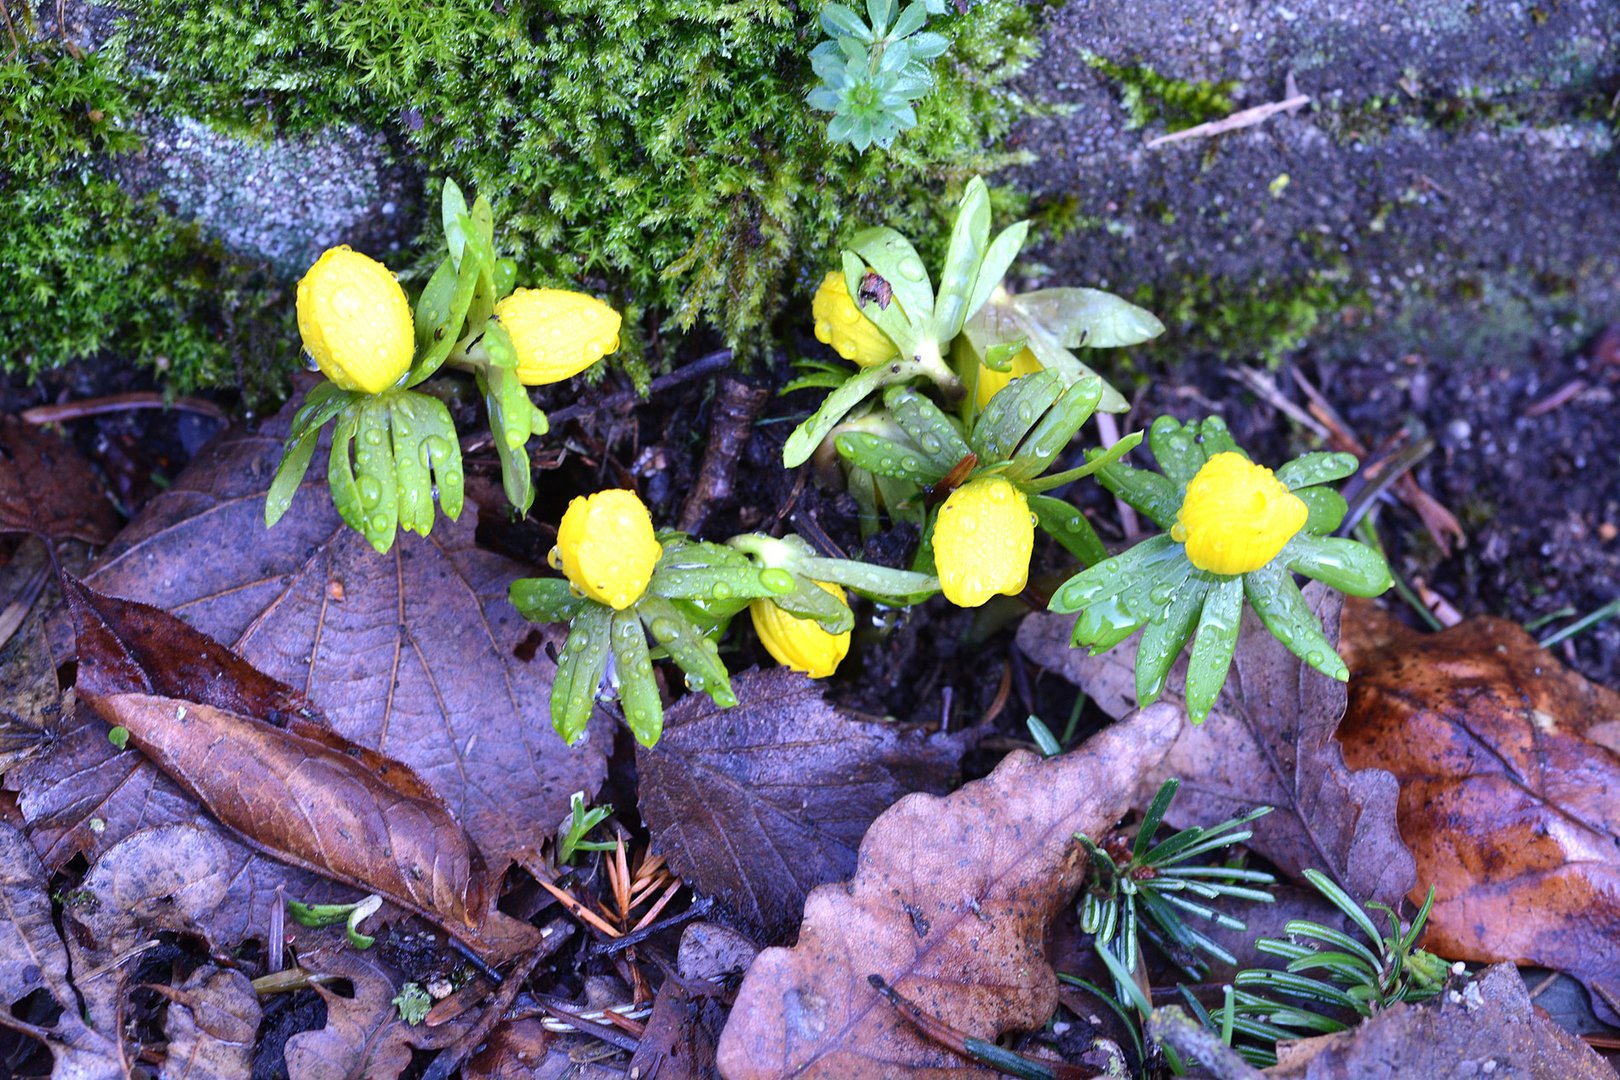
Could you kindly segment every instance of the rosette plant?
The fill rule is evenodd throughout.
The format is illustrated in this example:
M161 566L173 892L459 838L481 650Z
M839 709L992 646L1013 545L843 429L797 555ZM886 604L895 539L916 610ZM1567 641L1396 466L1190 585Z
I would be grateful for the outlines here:
M977 607L996 594L1016 595L1025 588L1036 526L1088 565L1104 560L1107 551L1080 510L1046 493L1115 463L1141 441L1141 433L1133 433L1074 469L1047 472L1096 409L1105 391L1101 378L1089 375L1065 386L1059 375L1045 370L1016 380L997 394L964 435L955 420L915 388L894 387L885 392L886 413L898 431L889 435L850 429L836 436L837 451L856 467L905 487L891 490L887 498L901 506L923 505L926 521L917 567L936 570L945 597L959 606Z
M1185 687L1189 715L1196 724L1205 720L1226 679L1236 645L1242 607L1246 599L1269 631L1305 663L1334 679L1346 680L1349 673L1306 603L1293 575L1297 573L1354 596L1375 597L1393 584L1382 555L1355 541L1330 536L1347 513L1345 499L1326 484L1353 474L1358 463L1352 454L1318 452L1305 454L1272 471L1249 460L1218 417L1183 424L1163 416L1150 427L1148 441L1162 474L1109 462L1096 471L1101 484L1167 531L1075 575L1055 592L1051 610L1078 614L1072 642L1099 654L1142 630L1135 668L1138 704L1156 701L1177 656L1193 641Z
M634 737L645 746L655 745L661 736L664 711L652 663L667 658L683 671L688 689L706 694L721 708L737 704L728 672L719 655L718 641L735 615L754 604L770 605L764 617L808 620L827 636L848 635L854 620L842 594L827 585L847 587L892 602L907 602L937 592L937 581L926 575L817 556L801 539L748 534L721 546L675 532L656 533L645 505L633 492L615 489L575 498L563 517L550 562L564 577L519 579L511 584L508 597L521 615L533 622L568 622L569 629L552 687L551 715L554 728L570 744L583 734L605 679ZM798 628L773 640L760 633L768 650L785 664L826 667L832 648Z
M525 514L534 499L526 442L549 429L546 417L529 399L527 386L565 381L618 348L619 313L592 297L559 289L516 289L516 264L496 257L492 208L482 196L470 207L454 181L445 180L441 209L447 252L411 309L396 278L381 264L344 246L327 251L298 284L298 322L305 349L326 379L311 389L296 414L264 506L266 526L273 526L287 510L304 477L325 425L335 421L327 479L333 501L344 520L382 553L391 548L398 527L426 535L435 521L434 497L452 521L459 516L464 496L460 442L444 402L416 388L446 365L472 373L484 397L508 500Z

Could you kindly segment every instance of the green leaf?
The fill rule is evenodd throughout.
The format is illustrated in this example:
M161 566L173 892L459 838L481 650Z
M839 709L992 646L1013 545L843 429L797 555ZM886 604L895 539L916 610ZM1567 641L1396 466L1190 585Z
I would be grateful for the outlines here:
M1139 863L1146 854L1170 804L1179 790L1180 780L1176 778L1170 778L1163 782L1146 811L1138 828L1132 851L1134 860Z
M961 332L966 319L971 313L968 305L989 241L991 211L988 190L982 178L976 176L968 184L958 207L940 280L930 334L936 341L947 342Z
M1026 320L1015 318L1014 323L1026 337L1028 347L1045 369L1057 372L1068 384L1088 377L1102 378L1097 372L1083 362L1043 328ZM1129 410L1129 403L1118 390L1104 380L1098 410L1111 413L1123 413ZM986 304L986 311L994 305Z
M1014 456L1006 474L1014 482L1032 480L1044 472L1073 440L1078 431L1093 414L1101 398L1104 385L1099 377L1091 376L1073 382L1039 421ZM1121 456L1137 444L1139 437L1119 452ZM1099 468L1108 462L1098 462L1094 468Z
M312 429L318 430L352 402L366 396L343 390L329 381L324 380L313 386L295 413L290 426L288 441L292 441Z
M849 560L814 557L800 559L795 571L813 580L837 584L879 601L905 607L930 597L939 591L938 579L932 575L880 566Z
M828 434L856 407L874 392L892 383L903 382L922 373L921 365L914 361L896 360L863 369L852 376L828 396L814 414L796 428L783 446L784 467L794 468L808 460Z
M1049 603L1049 610L1062 613L1076 613L1095 605L1101 601L1122 594L1135 583L1150 576L1152 571L1178 558L1185 558L1179 546L1165 533L1150 538L1117 555L1103 560L1067 580L1053 595Z
M804 575L794 575L794 589L771 597L771 602L783 611L797 618L815 620L827 633L838 634L852 631L855 619L849 607L835 595Z
M643 597L637 605L653 637L685 673L688 687L695 692L706 692L716 705L725 708L735 705L737 700L730 683L729 675L719 658L716 644L695 626L667 599L650 594Z
M848 36L867 42L872 41L872 33L859 15L845 5L837 3L829 3L823 6L820 16L824 31L831 37Z
M450 257L440 262L419 296L414 309L413 320L416 342L416 351L418 358L430 350L435 340L435 330L449 319L453 306L458 278L455 263Z
M993 397L972 428L969 441L979 456L981 464L1007 461L1034 426L1056 402L1063 392L1063 386L1057 374L1043 371L1014 380Z
M1000 284L1025 243L1030 226L1029 221L1020 221L1002 231L989 245L984 255L968 299L966 317L971 318L987 301L996 286Z
M887 227L874 227L860 231L850 241L847 250L854 253L890 284L894 299L899 302L909 322L918 327L926 325L934 310L934 293L924 263L909 240L897 231Z
M923 455L944 476L972 451L952 421L930 398L908 387L900 386L886 390L884 404L894 419Z
M863 432L846 432L837 436L835 444L840 455L858 467L876 475L907 480L922 486L931 486L939 482L948 470L939 468L931 460L923 458L915 448L878 436Z
M328 464L328 486L334 505L345 522L357 532L365 532L364 512L354 474L351 453L359 422L359 409L355 408L341 414L335 427Z
M1209 590L1197 628L1186 677L1186 698L1189 717L1194 724L1201 724L1207 717L1225 683L1239 635L1243 597L1242 578L1232 577L1215 583Z
M641 619L637 611L633 608L614 613L612 621L612 639L621 708L628 726L638 742L647 748L656 745L661 735L664 715Z
M406 387L414 387L437 371L457 345L480 282L480 271L476 260L464 259L457 273L454 291L443 317L424 325L423 320L437 316L439 311L425 312L419 302L417 317L418 352L406 383Z
M1294 459L1275 470L1276 478L1292 490L1335 481L1352 475L1360 465L1355 455L1347 453L1311 452Z
M1115 463L1100 468L1097 473L1099 481L1105 488L1147 516L1162 529L1169 530L1174 524L1181 505L1181 494L1175 484L1163 475L1121 464Z
M514 580L509 587L509 601L525 620L538 623L566 622L572 620L582 607L591 602L574 593L570 584L565 578L524 578Z
M1067 348L1113 348L1137 345L1159 336L1164 330L1164 324L1151 313L1109 292L1086 288L1052 288L1020 294L1015 299L1024 314Z
M1277 561L1243 576L1245 594L1269 632L1298 657L1325 675L1340 681L1348 681L1348 670L1322 632L1321 627L1288 570Z
M978 361L985 366L999 372L1005 373L1010 370L1012 361L1027 345L1022 337L1010 341L1000 342L990 345Z
M1183 426L1172 416L1160 416L1154 420L1148 431L1149 446L1162 472L1179 489L1183 489L1206 462L1205 452L1197 437L1197 430L1193 425Z
M670 599L714 600L719 602L742 601L775 595L773 591L761 581L759 569L748 563L742 566L720 565L692 565L657 569L648 588L653 594Z
M438 399L424 394L412 394L415 425L419 430L416 452L424 467L431 467L440 507L452 521L458 519L464 504L464 478L461 451L453 420L445 404Z
M848 292L859 312L892 342L902 356L911 357L917 352L919 333L901 304L891 301L885 306L874 300L861 301L862 284L866 276L865 262L861 257L846 249L842 254L842 267Z
M513 369L490 367L478 374L477 379L484 396L497 452L502 464L503 489L510 503L524 516L528 513L534 498L532 474L526 448L532 405L527 395L527 389L518 380Z
M266 528L273 527L288 509L307 471L319 439L320 429L312 426L301 435L292 439L285 445L282 458L266 496L264 517Z
M1105 471L1138 446L1144 437L1141 431L1125 434L1106 450L1094 449L1087 452L1087 460L1084 464L1062 472L1048 475L1028 482L1025 486L1029 491L1044 491L1051 490L1081 478Z
M466 241L464 222L468 217L468 205L462 191L453 179L447 177L444 181L441 204L441 217L451 262L459 269Z
M1148 622L1138 649L1135 672L1138 707L1155 702L1162 692L1170 669L1185 647L1195 628L1214 579L1203 572L1193 570L1184 580L1166 595L1156 591L1151 596L1161 606L1159 612Z
M398 524L400 508L396 474L390 442L391 395L380 395L366 400L361 407L356 442L355 465L362 522L361 532L379 553L386 553L393 544Z
M1247 458L1247 453L1237 446L1223 420L1217 416L1211 416L1196 424L1198 436L1206 458L1225 452L1233 452ZM1188 427L1195 426L1190 422Z
M400 528L425 536L430 533L434 519L433 485L430 464L423 460L421 449L425 424L423 414L426 410L417 408L417 402L435 400L409 391L391 395L390 420L392 439L392 454L398 498Z
M1030 509L1036 516L1039 527L1086 566L1093 566L1107 559L1106 548L1085 516L1080 510L1057 498L1043 495L1029 496Z
M1343 496L1333 489L1325 486L1298 489L1293 493L1304 502L1308 509L1308 516L1302 531L1319 536L1330 534L1340 527L1348 511L1348 505Z
M613 611L605 605L586 602L571 620L569 634L558 660L550 701L553 727L569 746L574 744L585 731L608 660Z
M1380 595L1392 586L1393 582L1388 565L1383 556L1373 549L1350 539L1323 537L1301 532L1293 538L1285 554L1289 569L1353 596L1372 597Z
M508 332L499 320L492 317L485 321L482 344L492 366L500 368L513 369L518 366L519 360L515 346ZM523 436L526 440L528 433L526 429Z

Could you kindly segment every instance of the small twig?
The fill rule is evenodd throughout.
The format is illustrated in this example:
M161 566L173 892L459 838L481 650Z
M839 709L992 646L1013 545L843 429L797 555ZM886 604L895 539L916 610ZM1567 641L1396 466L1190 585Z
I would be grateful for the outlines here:
M1216 1080L1264 1080L1264 1074L1249 1064L1215 1034L1195 1022L1177 1005L1154 1009L1147 1022L1146 1033L1154 1041L1175 1051L1184 1058L1196 1061Z
M1150 149L1187 140L1210 137L1258 125L1278 113L1295 111L1312 101L1310 95L1298 94L1277 102L1264 104L1240 111L1220 120L1207 122L1176 132L1150 139L1146 145Z
M705 897L695 901L684 911L657 922L646 925L612 941L594 944L592 948L592 952L610 955L631 947L650 937L688 921L707 915L713 906L712 898Z
M1590 385L1586 380L1579 377L1568 382L1548 396L1539 400L1526 408L1523 414L1527 418L1538 417L1554 411L1573 400Z
M732 375L726 375L717 382L707 444L697 478L679 513L677 529L694 535L702 528L713 508L732 498L737 464L753 433L754 425L769 400L770 392L767 387L752 385Z
M1097 413L1094 417L1098 430L1100 446L1105 450L1115 445L1122 436L1115 415L1107 413ZM1122 528L1127 538L1135 538L1141 531L1140 521L1134 509L1122 499L1116 496L1114 500Z
M1083 1080L1097 1076L1095 1072L1068 1063L1042 1061L1019 1054L990 1041L966 1035L928 1013L900 994L879 975L873 973L867 980L875 991L923 1035L967 1060L990 1066L1003 1074L1025 1080Z
M552 998L536 996L535 1001L538 1007L564 1021L577 1030L631 1053L639 1049L639 1040L626 1035L615 1027L586 1019L584 1014L577 1012Z
M653 379L649 388L648 399L664 391L730 367L733 354L728 348L710 354L665 375ZM632 406L644 400L638 392L632 390L613 395L594 403L565 406L547 414L552 426L596 412Z
M191 397L181 397L170 400L155 391L136 391L127 393L34 407L20 412L21 418L28 423L38 425L63 422L96 415L141 409L172 409L187 411L222 421L230 419L225 410L213 402Z
M1255 369L1239 365L1228 370L1228 376L1242 383L1267 403L1323 440L1330 438L1329 429L1303 409L1285 397L1277 387L1274 379L1268 374Z

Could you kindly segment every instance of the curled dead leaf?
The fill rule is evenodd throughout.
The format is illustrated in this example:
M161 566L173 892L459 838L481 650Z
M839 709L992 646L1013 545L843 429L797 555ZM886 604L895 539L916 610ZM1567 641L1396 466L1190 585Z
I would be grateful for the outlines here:
M875 974L941 1022L974 1036L993 1040L1006 1030L1041 1026L1057 1006L1057 981L1043 951L1047 924L1078 885L1085 861L1073 833L1101 834L1125 814L1139 774L1159 762L1183 721L1173 706L1153 706L1103 731L1069 754L1044 761L1022 751L1009 755L992 774L942 798L918 793L900 800L873 823L861 845L857 871L849 883L819 886L809 894L796 947L767 949L752 963L720 1042L718 1064L727 1080L831 1076L844 1080L923 1074L935 1077L982 1075L982 1070L923 1037L881 999L868 980Z
M1340 735L1352 766L1386 769L1400 779L1400 829L1417 858L1421 884L1435 887L1436 898L1423 945L1443 956L1481 962L1506 960L1553 968L1577 976L1594 991L1594 1009L1612 1023L1620 1014L1620 785L1620 754L1601 740L1620 723L1620 696L1565 668L1514 622L1480 617L1433 635L1411 631L1370 605L1356 605L1347 619L1343 651L1353 672L1349 707Z

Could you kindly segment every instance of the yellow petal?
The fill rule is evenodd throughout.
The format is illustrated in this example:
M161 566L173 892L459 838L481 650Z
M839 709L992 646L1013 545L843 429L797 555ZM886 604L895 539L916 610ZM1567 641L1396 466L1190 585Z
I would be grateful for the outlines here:
M1026 587L1033 548L1034 526L1026 495L1004 478L992 476L975 479L953 491L940 510L933 537L936 568L945 597L960 607L978 607L997 594L1016 595Z
M384 265L343 245L327 250L298 283L296 307L300 334L305 347L327 378L343 389L375 394L394 386L409 370L415 347L412 314L403 290L394 276Z
M750 603L750 616L760 640L772 657L792 670L802 672L814 679L831 676L849 651L851 632L834 634L825 630L814 619L800 618L785 611L769 599L756 599ZM835 584L816 582L820 587L843 601L847 599L845 591Z
M611 489L573 498L560 524L556 552L565 576L583 595L620 611L632 605L643 596L662 551L646 507L634 492L622 489Z
M985 409L995 394L1005 387L1014 379L1043 370L1043 366L1032 351L1026 347L1014 356L1007 371L998 371L980 363L975 394L979 411Z
M1188 484L1176 522L1171 531L1172 538L1184 544L1189 561L1200 570L1222 575L1237 575L1258 570L1273 560L1306 522L1309 508L1267 469L1251 462L1240 454L1228 451L1211 457Z
M499 302L494 311L511 338L518 357L517 378L525 385L544 385L568 380L619 348L622 316L610 306L588 295L564 290L519 288Z
M883 362L897 355L897 349L885 334L861 312L850 296L842 272L831 272L826 275L814 296L812 306L815 335L819 341L832 347L843 358L864 367Z

